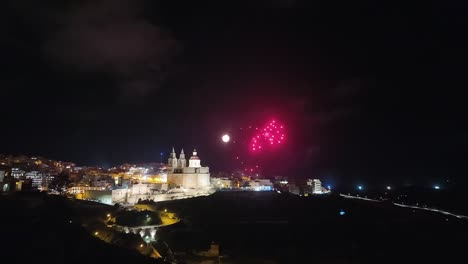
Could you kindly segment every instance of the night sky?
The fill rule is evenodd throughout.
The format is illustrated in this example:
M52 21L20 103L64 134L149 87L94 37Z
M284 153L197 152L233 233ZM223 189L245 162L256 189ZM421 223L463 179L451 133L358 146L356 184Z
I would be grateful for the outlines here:
M235 154L259 164L267 176L284 175L299 177L315 176L337 183L351 181L430 184L434 182L462 182L467 174L466 160L468 143L466 121L466 50L467 8L454 1L427 1L420 3L409 1L302 1L298 0L202 1L171 1L105 0L97 1L7 0L1 2L1 108L1 130L0 153L34 155L75 162L80 165L114 166L120 163L159 161L161 151L168 152L173 145L178 152L183 146L187 154L196 146L204 165L210 166L212 171L229 170L239 167L233 160ZM249 138L247 126L260 126L272 117L281 120L287 128L288 140L282 147L254 157L242 143L224 145L219 138L224 132L230 133L234 139Z

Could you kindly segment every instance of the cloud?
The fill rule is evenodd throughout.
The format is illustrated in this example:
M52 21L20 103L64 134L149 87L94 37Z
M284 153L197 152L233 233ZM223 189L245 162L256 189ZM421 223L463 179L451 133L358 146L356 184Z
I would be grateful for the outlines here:
M91 1L67 7L64 13L54 14L57 27L44 42L43 48L46 59L56 66L83 72L98 72L103 73L111 77L126 96L144 96L153 90L158 88L166 73L166 69L172 62L180 47L180 43L165 30L161 27L151 22L143 13L144 5L143 1L119 0L103 0L99 1Z

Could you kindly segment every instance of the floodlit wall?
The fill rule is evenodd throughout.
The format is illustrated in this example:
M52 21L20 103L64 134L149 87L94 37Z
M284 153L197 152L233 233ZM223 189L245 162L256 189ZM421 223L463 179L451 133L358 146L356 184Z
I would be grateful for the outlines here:
M112 193L112 203L126 203L133 204L137 203L139 199L144 200L151 200L155 202L162 201L166 201L170 200L181 199L198 196L212 194L208 191L199 193L200 192L189 192L185 193L185 192L165 194L149 194L131 195L126 196L120 192L118 193L115 189Z
M130 190L130 193L133 195L148 194L150 191L147 184L135 184L134 186L133 184Z
M128 194L128 189L115 189L117 190L112 190L112 202L115 203L122 203L126 202L127 192Z
M169 174L168 177L168 183L172 186L180 186L187 189L194 189L208 187L210 186L210 174L187 173L186 173L182 174Z
M112 191L107 191L90 190L86 190L82 195L82 199L87 200L91 200L100 202L106 204L112 204Z

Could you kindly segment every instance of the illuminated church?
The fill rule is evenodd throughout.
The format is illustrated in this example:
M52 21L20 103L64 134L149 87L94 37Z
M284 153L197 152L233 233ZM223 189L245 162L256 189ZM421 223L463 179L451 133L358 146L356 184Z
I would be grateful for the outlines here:
M167 173L167 181L170 187L181 187L187 189L198 189L208 187L210 186L210 178L209 167L202 167L200 159L197 155L197 151L194 149L192 156L188 161L188 168L183 148L177 160L176 154L173 147L168 160Z

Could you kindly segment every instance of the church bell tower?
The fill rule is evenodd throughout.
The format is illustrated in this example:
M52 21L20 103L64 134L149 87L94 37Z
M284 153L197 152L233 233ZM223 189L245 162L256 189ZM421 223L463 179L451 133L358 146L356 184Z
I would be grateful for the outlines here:
M181 168L185 168L187 165L185 157L184 151L182 148L179 158L178 163L178 167Z
M176 168L178 164L177 158L176 155L174 148L175 147L173 147L168 160L168 166L174 168Z

